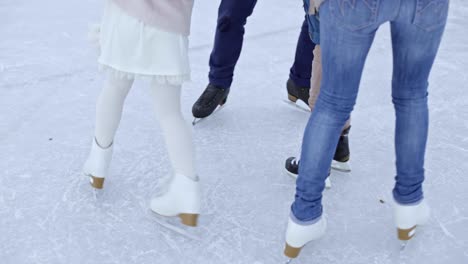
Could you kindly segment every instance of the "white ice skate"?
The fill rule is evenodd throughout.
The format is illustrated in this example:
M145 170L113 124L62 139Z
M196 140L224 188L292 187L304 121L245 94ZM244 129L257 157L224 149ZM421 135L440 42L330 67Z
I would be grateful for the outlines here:
M84 166L83 171L84 175L90 178L91 186L97 189L102 189L103 187L104 181L107 176L110 163L112 158L113 148L113 144L106 148L102 148L97 142L96 139L93 139L91 150L88 158Z
M299 255L302 248L308 243L312 241L316 240L320 238L326 233L327 224L326 220L323 215L316 223L309 225L300 225L293 221L290 216L286 233L286 243L284 253L287 257L291 258L295 258Z
M180 174L176 174L173 178L169 185L168 191L163 195L152 199L150 207L152 211L160 215L169 217L176 216L180 217L182 224L189 226L197 226L198 217L200 213L200 191L199 180L194 180Z
M430 209L424 199L421 202L415 205L403 205L395 203L394 206L394 212L395 224L397 228L398 239L402 241L407 241L411 239L415 234L417 226L424 225L428 220L430 216Z

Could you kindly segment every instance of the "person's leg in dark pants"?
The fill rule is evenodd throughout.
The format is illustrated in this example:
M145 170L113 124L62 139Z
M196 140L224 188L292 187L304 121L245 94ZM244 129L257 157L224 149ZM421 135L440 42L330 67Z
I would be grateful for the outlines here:
M301 30L297 44L294 64L291 66L289 78L297 85L301 87L306 87L310 88L310 83L311 77L313 56L313 52L315 45L311 40L309 34L308 23L306 19L305 19L302 25Z
M311 85L311 81L312 62L314 58L313 51L316 45L311 39L308 19L306 16L302 25L296 49L295 60L290 70L289 78L286 85L288 94L288 99L293 102L295 102L299 99L303 101L306 104L308 104L309 96L309 92Z
M252 13L257 1L255 0L222 0L219 8L218 19L214 44L209 63L210 66L209 79L210 84L224 88L229 88L232 82L234 70L242 49L245 26L247 19Z
M203 118L211 115L218 106L225 104L228 96L233 78L235 66L239 58L242 49L245 26L247 19L252 13L257 0L222 0L219 8L217 25L213 49L211 54L209 63L210 67L209 78L209 84L202 94L192 107L192 113L195 118Z

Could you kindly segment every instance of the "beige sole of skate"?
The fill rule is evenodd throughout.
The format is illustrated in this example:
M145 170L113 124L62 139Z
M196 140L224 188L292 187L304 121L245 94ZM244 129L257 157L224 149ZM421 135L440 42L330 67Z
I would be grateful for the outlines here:
M295 102L299 99L298 98L290 94L288 94L288 99L293 102Z
M199 215L197 214L180 214L178 215L181 220L182 224L187 225L185 226L196 227L198 224L198 219Z
M105 178L101 178L92 176L89 176L90 180L90 183L93 188L98 189L103 189L104 182Z
M407 241L411 239L412 239L415 234L416 228L418 226L415 226L409 229L403 229L397 228L398 239L403 241Z
M300 248L296 248L291 246L286 243L286 244L284 252L285 255L290 258L296 258L300 254L302 247Z

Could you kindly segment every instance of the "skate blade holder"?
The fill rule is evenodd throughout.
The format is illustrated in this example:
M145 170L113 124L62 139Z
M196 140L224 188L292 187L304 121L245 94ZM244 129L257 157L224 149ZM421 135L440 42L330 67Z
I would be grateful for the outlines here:
M99 190L103 189L104 182L105 178L101 178L90 175L88 175L90 182L91 186L96 189L100 189Z
M288 257L290 259L285 263L289 263L294 259L298 257L303 247L297 248L293 247L286 243L284 253L284 255Z
M183 225L191 227L196 227L198 226L198 222L199 214L184 213L180 213L176 215L164 215L151 210L155 215L165 218L169 218L178 217Z
M414 236L416 232L416 227L418 226L414 226L408 229L405 229L397 228L397 231L398 239L403 242L406 242L412 239Z

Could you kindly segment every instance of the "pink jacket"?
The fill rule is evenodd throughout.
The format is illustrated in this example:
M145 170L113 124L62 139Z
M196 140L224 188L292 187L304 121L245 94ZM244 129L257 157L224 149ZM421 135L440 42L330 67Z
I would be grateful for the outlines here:
M193 0L113 0L114 2L130 15L138 19L151 26L154 26L166 31L177 33L184 35L189 35L192 10L193 6Z

